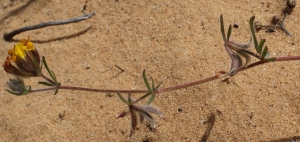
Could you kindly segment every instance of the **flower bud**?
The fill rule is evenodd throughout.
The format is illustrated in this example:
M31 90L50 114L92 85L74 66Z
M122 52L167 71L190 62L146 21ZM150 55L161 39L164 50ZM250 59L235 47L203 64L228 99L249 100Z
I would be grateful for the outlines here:
M25 86L24 81L22 79L18 78L16 79L11 79L9 80L11 81L7 82L7 86L11 89L9 90L5 90L12 94L17 95L23 95L27 94L31 91L31 87L29 86Z
M280 20L278 16L276 15L272 17L272 22L271 20L272 24L276 25Z
M291 9L293 9L296 5L296 0L287 0L287 6Z

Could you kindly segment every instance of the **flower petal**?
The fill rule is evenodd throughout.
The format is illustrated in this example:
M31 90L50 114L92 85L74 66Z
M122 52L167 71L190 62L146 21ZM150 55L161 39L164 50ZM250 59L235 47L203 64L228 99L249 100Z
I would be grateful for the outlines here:
M123 111L122 113L117 116L117 118L121 118L125 116L129 113L129 111L125 112L127 111Z
M230 48L234 50L246 50L250 49L250 48L252 45L252 36L250 40L248 43L239 43L231 41L228 41L227 43Z
M165 116L164 115L161 111L154 107L149 105L134 105L135 109L140 110L142 110L149 113L153 113L157 115L161 118L165 120Z
M137 111L141 118L144 119L145 118L149 123L151 127L155 129L156 128L156 124L152 116L147 112L142 110L136 109L134 110Z
M131 137L133 134L137 126L137 116L133 109L130 109L131 119L131 129L129 137Z
M230 57L231 61L231 68L229 73L232 75L233 75L235 74L237 69L242 66L242 60L240 56L229 49L229 48L225 43L225 48Z

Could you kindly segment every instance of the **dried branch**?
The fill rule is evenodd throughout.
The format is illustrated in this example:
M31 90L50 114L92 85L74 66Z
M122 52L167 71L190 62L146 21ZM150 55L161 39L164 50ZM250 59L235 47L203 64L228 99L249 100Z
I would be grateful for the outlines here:
M93 12L89 14L85 14L79 17L68 19L66 20L52 21L39 24L30 26L25 26L27 27L20 28L9 33L5 33L3 37L5 41L12 41L14 36L21 33L26 31L38 29L43 28L49 26L61 25L71 23L75 23L83 20L87 20L88 19L94 15L95 15L95 12Z

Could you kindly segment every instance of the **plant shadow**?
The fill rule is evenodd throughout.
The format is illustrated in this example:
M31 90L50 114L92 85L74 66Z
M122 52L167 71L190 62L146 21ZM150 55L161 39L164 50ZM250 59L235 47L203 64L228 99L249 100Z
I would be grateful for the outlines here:
M207 122L206 122L208 125L206 132L204 133L199 142L206 142L208 139L210 135L212 129L216 120L216 118L215 114L212 113L208 118Z
M261 141L264 142L299 142L300 140L300 136L292 136L294 137L283 138L274 140L266 141Z
M34 2L37 0L29 0L26 4L14 10L13 10L6 15L6 16L1 19L0 18L0 23L1 23L6 19L11 16L14 16L19 14L20 13L21 13Z

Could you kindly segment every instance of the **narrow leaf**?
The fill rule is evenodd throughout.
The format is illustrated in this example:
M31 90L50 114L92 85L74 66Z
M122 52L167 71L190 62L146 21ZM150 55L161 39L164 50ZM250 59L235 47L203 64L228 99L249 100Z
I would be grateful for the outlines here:
M131 94L128 94L128 100L127 98L128 102L127 100L128 104L128 105L132 105L132 103Z
M40 84L48 86L54 86L56 85L46 82L37 82Z
M162 83L161 81L155 88L155 91L159 88Z
M50 75L53 80L54 78L54 77L52 73L53 73L49 68L46 61L44 56L43 55L42 60L43 62L45 67Z
M221 14L220 19L220 23L221 31L224 42L225 44L226 40L227 42L225 34L224 25L223 17Z
M55 96L58 92L58 88L57 88L54 94Z
M155 87L153 78L151 76L152 85L152 89L154 92Z
M262 53L262 58L264 59L268 53L268 47L266 45Z
M152 95L153 91L150 86L148 80L146 76L145 69L143 72L143 78L145 83L148 90Z
M228 42L231 34L232 28L231 24L230 24L227 35L227 40Z
M138 101L143 99L149 96L150 95L152 94L149 92L147 93L134 102L133 104L137 103Z
M11 94L13 94L19 96L23 95L23 93L16 93L11 91L7 89L4 89Z
M258 48L258 52L261 56L263 46L266 40L267 39L262 39L260 43L259 44Z
M121 118L125 116L129 113L129 111L125 112L127 111L123 111L122 113L117 116L117 118Z
M57 81L57 79L53 71L51 69L51 72L53 76L53 78L52 78L55 83L59 83Z
M122 101L128 105L129 105L129 104L122 95L118 92L117 93L117 94Z
M148 105L152 103L151 102L155 99L155 91L154 93L155 89L154 91L155 87L153 78L151 78L152 82L153 93L151 95L147 103Z
M151 103L155 98L155 94L152 94L149 99L147 103L147 105L150 105Z
M252 16L250 19L250 27L253 39L255 48L258 53L260 53L258 49L258 43L255 33L254 25L253 25L255 18L255 16Z

